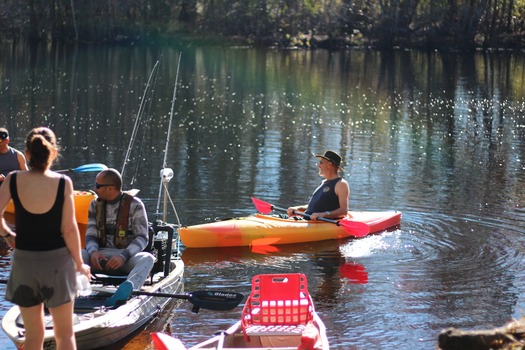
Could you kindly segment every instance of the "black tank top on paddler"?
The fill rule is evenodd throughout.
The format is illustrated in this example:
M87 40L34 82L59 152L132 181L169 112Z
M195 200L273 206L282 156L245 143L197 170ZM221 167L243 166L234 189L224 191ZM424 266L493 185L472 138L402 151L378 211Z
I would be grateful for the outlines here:
M305 212L307 214L311 214L317 212L322 212L331 211L335 210L339 208L339 200L337 195L335 192L335 187L337 183L342 179L340 177L330 180L326 180L322 182L320 186L315 190L312 196L309 201L308 206Z
M55 201L52 207L48 212L40 214L35 214L28 211L22 205L18 196L16 182L16 173L13 172L10 183L10 190L15 208L15 218L16 236L15 243L17 249L36 251L46 251L61 248L66 246L61 230L63 203L64 205L65 180L63 176L59 179L59 184Z

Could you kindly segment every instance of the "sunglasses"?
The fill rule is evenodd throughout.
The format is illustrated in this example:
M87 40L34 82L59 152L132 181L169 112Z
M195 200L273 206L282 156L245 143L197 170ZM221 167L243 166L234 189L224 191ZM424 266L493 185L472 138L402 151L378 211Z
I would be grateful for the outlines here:
M9 138L8 134L5 132L0 132L0 141L1 141L5 140Z
M95 188L98 189L103 188L101 187L116 186L113 184L103 184L95 183Z

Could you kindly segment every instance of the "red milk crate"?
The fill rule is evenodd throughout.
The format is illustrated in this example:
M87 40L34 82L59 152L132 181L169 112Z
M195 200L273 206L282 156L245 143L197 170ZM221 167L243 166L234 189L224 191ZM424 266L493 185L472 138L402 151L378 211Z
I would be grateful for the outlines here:
M244 307L242 314L242 326L245 336L257 334L260 335L264 334L289 333L301 334L305 328L306 324L313 319L314 308L313 303L309 294L306 275L298 273L290 274L267 274L254 276L252 280L252 291Z

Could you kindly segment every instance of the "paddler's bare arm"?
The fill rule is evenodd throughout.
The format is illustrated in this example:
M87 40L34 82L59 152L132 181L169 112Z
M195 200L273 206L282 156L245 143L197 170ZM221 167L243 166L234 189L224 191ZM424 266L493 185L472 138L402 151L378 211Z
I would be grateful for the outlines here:
M293 213L294 211L303 212L307 209L308 205L306 204L304 205L302 205L290 207L287 210L288 216L292 216L294 215Z

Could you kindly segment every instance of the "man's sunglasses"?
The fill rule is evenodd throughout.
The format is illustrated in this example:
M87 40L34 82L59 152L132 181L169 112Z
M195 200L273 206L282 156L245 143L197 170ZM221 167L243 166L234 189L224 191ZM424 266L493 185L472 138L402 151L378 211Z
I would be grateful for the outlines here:
M95 188L98 189L103 188L101 187L114 186L116 185L112 184L103 184L95 183Z
M8 133L4 132L0 132L0 139L1 141L5 140L9 138Z

